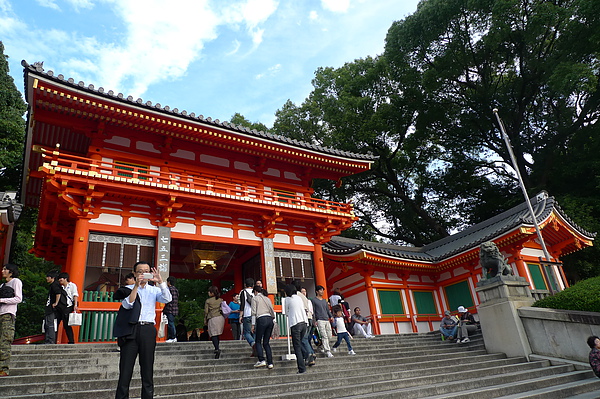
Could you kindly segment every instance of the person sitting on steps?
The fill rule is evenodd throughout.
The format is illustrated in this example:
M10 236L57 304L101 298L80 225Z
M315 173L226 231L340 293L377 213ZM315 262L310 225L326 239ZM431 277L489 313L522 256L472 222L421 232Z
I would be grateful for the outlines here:
M458 311L460 315L458 334L457 343L466 343L471 341L468 336L470 331L472 335L477 329L477 324L472 314L463 306L459 306Z
M446 309L444 318L441 321L440 327L440 331L443 336L449 340L453 340L456 337L458 328L457 320L452 316L450 311Z

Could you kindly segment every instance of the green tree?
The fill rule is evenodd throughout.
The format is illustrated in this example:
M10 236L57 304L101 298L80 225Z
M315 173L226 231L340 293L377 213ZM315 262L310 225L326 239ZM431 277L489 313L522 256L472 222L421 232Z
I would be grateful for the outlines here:
M268 131L268 128L263 123L259 122L250 122L249 120L239 113L235 113L231 118L230 122L235 125L240 125L244 127L246 127L250 129L254 129L258 131L264 131L264 132Z
M18 188L20 180L25 132L25 123L23 116L26 110L26 105L15 85L13 78L9 75L8 56L4 55L4 45L0 40L0 190L14 190Z
M460 184L451 185L440 172L447 160L439 138L429 130L414 130L423 98L420 91L398 91L399 84L392 79L386 58L367 58L345 64L342 68L318 68L313 82L314 90L299 108L289 101L277 112L273 130L297 139L352 152L370 152L378 157L371 170L345 179L339 189L325 182L315 182L316 192L329 199L340 201L353 201L360 220L345 235L367 239L378 237L391 241L422 245L448 235L449 230L462 226L465 222L459 205L465 202L464 198L474 198L472 187L476 187L481 191L492 186L489 179L462 169Z
M183 319L188 331L197 328L202 328L204 319L204 305L205 301L208 297L208 289L211 284L211 280L178 279L176 285L179 291L179 313L178 320Z
M25 208L17 222L15 239L12 250L11 262L19 265L20 277L23 283L23 302L19 304L15 327L16 337L35 335L41 333L41 325L44 315L44 309L48 295L49 287L44 276L47 271L60 269L53 263L37 257L28 251L33 247L33 240L37 219L37 210L30 208Z
M415 130L437 136L449 162L440 172L454 186L457 182L456 170L487 176L501 187L514 191L515 177L511 170L509 157L491 109L499 108L515 152L519 169L530 194L546 189L568 207L569 211L589 230L599 226L589 220L598 220L600 209L598 177L600 171L598 163L597 140L599 136L600 96L599 87L600 19L593 1L499 0L463 1L428 0L420 3L417 11L406 19L393 24L387 35L385 54L391 67L392 79L399 83L399 90L423 93ZM475 222L491 216L512 203L501 204L486 195L475 210Z
M531 0L484 0L472 1L424 0L413 15L394 23L388 32L384 55L355 61L338 68L319 68L313 81L314 90L300 106L287 102L276 114L274 131L302 140L354 152L371 152L379 157L372 170L344 180L343 186L338 189L320 182L316 183L317 192L332 199L353 200L361 219L353 233L366 239L374 235L392 241L421 245L447 235L451 230L487 219L522 201L510 159L492 110L499 108L515 152L519 170L531 195L543 189L547 189L584 228L596 230L600 219L600 170L598 149L600 102L599 83L600 17L592 0L563 1ZM591 267L600 257L595 254L575 268L594 272Z

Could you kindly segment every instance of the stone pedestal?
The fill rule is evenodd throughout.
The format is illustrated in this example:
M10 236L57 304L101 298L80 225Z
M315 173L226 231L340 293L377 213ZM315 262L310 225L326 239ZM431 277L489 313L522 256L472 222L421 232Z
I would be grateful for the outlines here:
M497 276L490 279L480 281L477 285L476 290L479 295L480 301L478 312L486 348L490 353L501 352L505 353L509 356L521 356L528 357L532 353L524 327L518 314L517 309L524 306L531 306L534 301L529 288L529 283L524 277L506 276Z

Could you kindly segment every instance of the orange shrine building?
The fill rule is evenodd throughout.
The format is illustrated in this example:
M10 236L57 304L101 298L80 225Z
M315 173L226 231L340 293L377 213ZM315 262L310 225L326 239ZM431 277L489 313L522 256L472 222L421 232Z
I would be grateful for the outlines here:
M338 181L346 176L368 170L376 158L369 154L354 154L249 129L105 90L66 78L24 61L25 95L29 105L21 202L40 209L34 247L35 254L59 265L79 288L84 322L79 331L79 342L112 341L112 323L119 303L112 300L112 293L120 286L136 261L143 260L155 265L163 275L187 279L208 279L218 286L234 286L235 291L241 290L245 277L261 278L270 295L276 296L282 285L299 278L312 296L316 285L340 289L352 307L361 306L364 315L373 314L376 333L415 332L436 329L444 310L463 305L475 310L478 303L474 288L482 271L478 264L478 244L494 240L519 276L527 277L533 290L560 290L568 285L559 263L561 256L593 244L593 235L574 224L545 192L533 199L554 264L540 264L541 251L523 205L452 236L418 249L337 237L357 219L350 204L327 201L312 197L311 181L316 178Z

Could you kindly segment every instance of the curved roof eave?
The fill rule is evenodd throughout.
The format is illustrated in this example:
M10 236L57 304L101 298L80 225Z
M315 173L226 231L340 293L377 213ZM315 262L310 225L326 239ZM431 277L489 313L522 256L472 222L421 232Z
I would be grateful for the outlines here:
M176 117L191 121L208 125L215 128L250 136L254 139L265 140L287 146L304 149L309 152L314 152L321 155L326 154L335 158L354 161L360 161L370 164L379 158L371 153L363 154L353 153L332 148L304 142L291 138L232 124L226 121L221 121L200 115L196 116L193 112L188 114L186 110L180 111L176 108L172 109L168 106L163 106L159 103L153 104L149 101L144 102L140 97L136 100L131 96L126 97L121 93L116 94L111 90L107 91L101 86L97 90L93 84L87 85L81 81L76 84L73 78L65 79L63 75L54 76L54 72L50 70L45 72L40 63L29 64L24 59L21 64L24 68L25 87L27 88L27 78L29 74L48 79L53 82L90 95L96 96L142 109L151 112L155 112L172 117ZM29 94L26 89L25 94L27 101Z
M373 251L380 254L394 257L399 260L406 259L406 260L440 262L454 256L464 254L478 247L483 242L497 239L511 231L524 227L532 228L534 225L527 206L525 202L485 221L472 226L462 231L419 248L357 240L339 237L335 237L323 247L323 251L328 254L337 255L353 253L357 254L361 251ZM548 192L542 191L531 199L535 214L540 223L547 221L554 211L561 219L574 233L579 234L591 241L597 234L588 232L573 222L558 205L553 197L548 196Z

